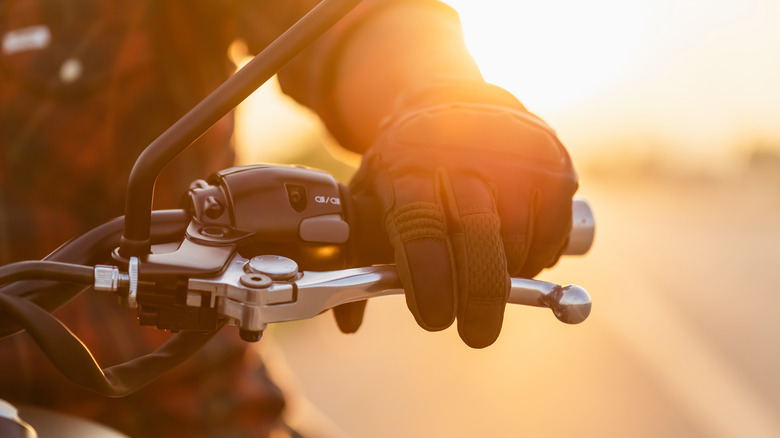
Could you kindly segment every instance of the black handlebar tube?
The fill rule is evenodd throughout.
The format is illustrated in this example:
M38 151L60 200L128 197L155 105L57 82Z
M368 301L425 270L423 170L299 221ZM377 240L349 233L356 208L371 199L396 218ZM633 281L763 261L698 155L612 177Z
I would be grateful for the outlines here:
M121 256L128 258L133 256L142 257L150 252L150 222L154 185L158 175L166 164L196 140L220 119L270 78L296 55L359 4L361 0L322 0L319 4L270 44L251 61L175 123L145 149L134 164L128 182L125 212L125 223L119 251Z

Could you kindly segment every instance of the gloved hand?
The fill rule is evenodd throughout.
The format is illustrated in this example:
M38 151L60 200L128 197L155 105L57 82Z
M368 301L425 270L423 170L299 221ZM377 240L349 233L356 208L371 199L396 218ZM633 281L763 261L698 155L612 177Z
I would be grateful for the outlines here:
M409 308L420 326L431 331L446 329L457 316L459 335L470 347L479 348L492 344L499 336L510 285L510 275L530 278L556 262L566 246L571 224L572 197L578 186L577 177L568 154L550 127L526 110L511 94L497 87L482 83L432 89L402 103L402 110L385 122L374 144L364 156L361 167L350 185L353 196L372 196L377 198L387 236L394 249L395 260ZM343 307L335 312L340 328L355 331L362 316L362 307L357 303L350 311Z

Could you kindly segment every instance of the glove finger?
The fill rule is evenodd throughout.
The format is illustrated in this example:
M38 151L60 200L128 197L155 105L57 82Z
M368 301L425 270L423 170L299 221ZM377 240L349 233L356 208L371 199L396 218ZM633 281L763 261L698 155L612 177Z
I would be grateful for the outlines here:
M358 330L362 323L363 318L367 301L365 300L340 305L333 308L333 314L339 329L342 333L349 334L354 333Z
M563 201L550 202L545 199L540 199L540 205L534 221L533 237L527 259L520 272L521 277L532 278L544 269L556 263L563 251L572 226L572 208L570 199L563 198Z
M456 299L456 290L452 256L445 218L432 178L406 176L396 180L395 195L395 206L385 218L385 224L389 239L394 248L395 259L399 277L405 289L408 307L421 327L430 331L442 330L450 326L455 319Z
M451 178L441 169L438 174L446 200L445 205L450 227L450 238L458 274L458 330L461 337L466 344L474 348L483 348L495 342L501 330L505 305L508 297L510 282L501 234L501 224L491 190L483 180L471 175L455 175Z
M528 185L515 183L506 185L498 195L497 204L497 210L501 219L501 235L507 260L507 266L510 276L519 276L528 256L533 239L533 233L536 215L538 211L540 194L538 190Z

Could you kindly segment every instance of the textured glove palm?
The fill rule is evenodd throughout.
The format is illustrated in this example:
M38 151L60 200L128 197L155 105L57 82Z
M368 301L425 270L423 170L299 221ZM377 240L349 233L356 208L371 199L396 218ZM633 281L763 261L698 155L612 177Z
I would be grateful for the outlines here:
M510 275L528 277L555 263L566 245L571 223L571 201L577 186L577 177L567 153L555 134L545 123L527 112L515 100L502 97L502 101L438 103L408 111L386 123L375 143L365 155L360 169L350 185L354 196L372 196L378 200L386 233L392 245L400 278L406 292L408 306L421 327L431 331L446 329L457 317L459 334L468 345L478 348L492 344L499 336L510 285Z

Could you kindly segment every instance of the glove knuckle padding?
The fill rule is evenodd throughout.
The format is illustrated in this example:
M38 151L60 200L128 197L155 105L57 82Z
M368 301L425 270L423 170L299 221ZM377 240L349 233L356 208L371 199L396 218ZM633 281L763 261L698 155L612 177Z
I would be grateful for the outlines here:
M415 113L400 121L391 132L389 140L391 144L427 149L438 149L444 146L449 154L460 151L475 152L485 152L485 157L498 155L503 159L511 158L517 162L540 165L552 168L563 168L568 160L565 150L558 141L553 131L533 116L527 113L483 104L456 104L435 107Z
M435 239L446 239L446 227L441 207L437 204L426 202L415 202L395 209L390 214L390 218L393 227L398 234L398 238L403 243L416 239L422 239L426 238Z

